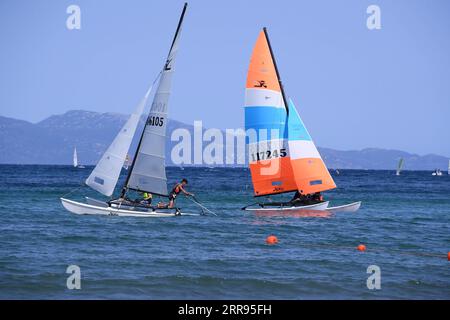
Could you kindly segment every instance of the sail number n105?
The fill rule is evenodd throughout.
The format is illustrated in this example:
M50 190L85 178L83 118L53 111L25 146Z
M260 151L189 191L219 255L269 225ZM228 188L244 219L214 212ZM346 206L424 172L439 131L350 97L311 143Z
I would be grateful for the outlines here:
M285 148L280 149L270 150L253 153L251 155L252 161L256 161L265 160L282 157L286 157L287 153Z
M160 127L164 125L164 117L152 116L151 116L148 118L147 125L156 126L160 126Z

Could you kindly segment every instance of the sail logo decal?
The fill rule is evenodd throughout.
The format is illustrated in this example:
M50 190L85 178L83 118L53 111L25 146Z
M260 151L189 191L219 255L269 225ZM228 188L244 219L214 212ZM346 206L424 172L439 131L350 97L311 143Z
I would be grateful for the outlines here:
M168 59L166 62L166 63L164 67L164 71L168 71L171 70L172 66L171 68L170 64L172 60L173 59Z
M282 181L272 181L272 186L278 186L282 185Z
M256 87L263 88L261 87L267 88L267 84L266 84L265 80L256 80L257 84L254 85L254 87Z

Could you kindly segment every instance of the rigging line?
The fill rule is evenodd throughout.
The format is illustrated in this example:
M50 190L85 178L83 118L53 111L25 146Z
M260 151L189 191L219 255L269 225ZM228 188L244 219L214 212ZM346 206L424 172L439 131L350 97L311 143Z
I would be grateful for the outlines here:
M241 208L241 210L244 210L251 206L259 204L259 202L255 202L255 203L250 204Z
M79 186L72 189L72 190L65 194L61 195L62 198L64 198L69 195L73 193L78 190L84 186L84 181L81 181L80 185Z
M214 214L212 215L217 216L217 214L213 212L198 201L195 197L196 196L188 196L187 198L191 201L195 203L202 208L202 212L204 210L209 213Z

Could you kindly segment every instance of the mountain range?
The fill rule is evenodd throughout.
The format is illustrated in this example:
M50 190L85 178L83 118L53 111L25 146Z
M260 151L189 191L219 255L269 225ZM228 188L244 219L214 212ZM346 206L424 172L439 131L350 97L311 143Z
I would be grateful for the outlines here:
M37 123L29 122L0 116L0 164L72 164L73 147L77 148L79 161L83 164L95 164L128 118L127 115L112 113L102 113L80 110L72 110L60 115L53 115ZM422 156L403 151L374 148L368 148L361 150L343 151L318 147L321 155L329 168L350 169L395 169L400 158L404 159L404 170L433 170L437 168L446 169L448 164L448 157L431 154ZM169 120L167 136L170 137L173 130L183 128L193 133L193 126L174 120ZM166 148L166 163L171 166L170 154L172 147L178 142L173 142L168 138ZM138 130L142 130L145 119L142 118ZM137 142L133 141L132 150L136 148Z

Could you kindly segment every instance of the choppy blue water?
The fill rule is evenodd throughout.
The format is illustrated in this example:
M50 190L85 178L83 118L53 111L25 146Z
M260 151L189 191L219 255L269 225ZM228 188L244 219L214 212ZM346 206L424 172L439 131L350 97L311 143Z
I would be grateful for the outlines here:
M80 185L91 169L76 169L66 166L4 166L0 168L0 298L71 299L75 298L186 299L232 299L237 298L260 299L391 299L450 299L450 262L446 260L450 247L450 176L432 177L430 172L405 172L399 178L391 171L361 171L343 170L335 179L339 188L326 194L334 205L361 200L363 204L358 213L342 213L324 217L308 216L271 217L242 212L239 208L254 201L247 169L168 168L170 183L183 176L190 180L189 188L219 217L129 218L73 215L65 210L59 202L59 197ZM66 268L73 263L81 268L81 290L69 290L66 286ZM381 269L381 290L369 290L366 285L368 265L378 265ZM93 191L84 186L68 198L79 199L86 195L100 197ZM281 241L275 246L265 245L265 237L274 233ZM180 197L179 206L198 210L192 203ZM362 242L368 247L365 253L355 249Z

